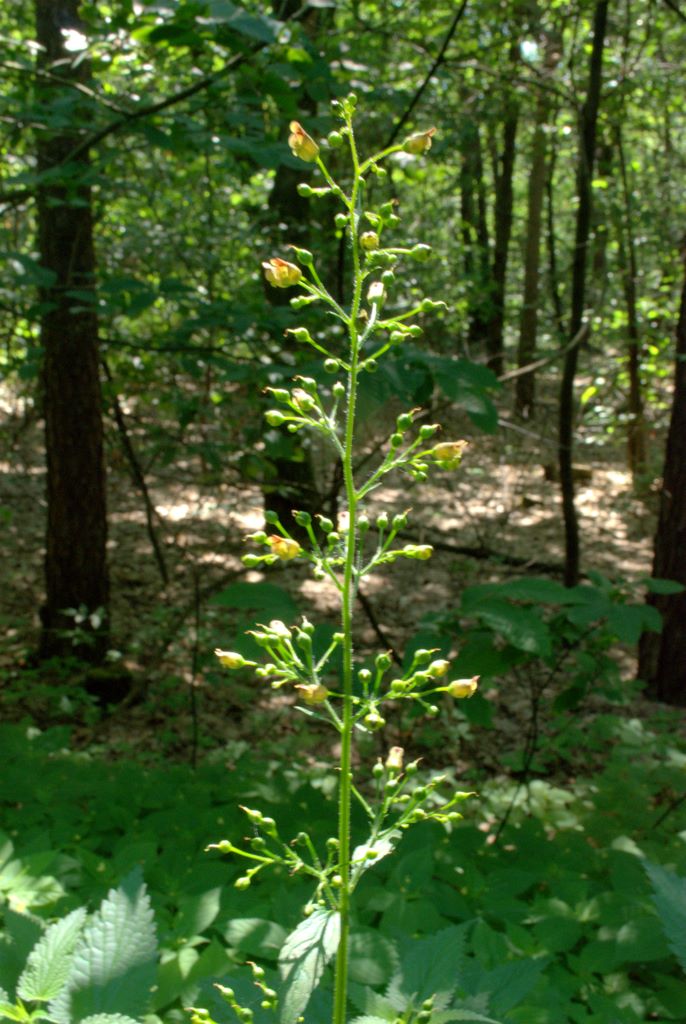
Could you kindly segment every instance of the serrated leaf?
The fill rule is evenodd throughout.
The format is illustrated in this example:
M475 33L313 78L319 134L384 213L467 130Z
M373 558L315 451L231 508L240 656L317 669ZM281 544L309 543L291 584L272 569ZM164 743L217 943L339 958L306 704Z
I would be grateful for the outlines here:
M336 912L319 910L304 920L286 939L279 955L279 969L284 985L285 994L281 1002L281 1024L294 1024L303 1012L328 963L337 951L340 934L340 915Z
M364 1015L353 1019L352 1024L388 1024L388 1018L386 1018L375 1016Z
M26 1010L22 1007L17 1007L10 1002L0 1001L0 1018L8 1019L13 1021L26 1022L27 1017Z
M436 1010L445 1009L457 985L464 957L465 925L447 928L427 938L412 943L408 948L399 970L390 983L386 995L401 1014L410 1005L416 1008L426 999L433 998Z
M75 949L70 975L60 995L50 1003L49 1012L56 1024L73 1024L95 1014L119 1013L133 1017L145 1012L156 973L156 941L153 917L148 896L138 870L128 876L117 890L111 890L95 915L87 922Z
M359 845L353 851L351 861L355 882L367 870L372 867L385 857L392 853L401 836L400 831L394 830L385 837Z
M17 985L17 994L22 1000L47 1001L55 998L64 986L69 976L76 944L86 917L85 909L79 908L49 927L31 952Z
M141 1023L130 1017L120 1014L114 1014L105 1013L92 1015L84 1019L80 1024L139 1024Z
M472 1010L459 1008L454 1008L432 1014L431 1019L431 1024L448 1024L452 1021L471 1021L482 1022L482 1024L500 1024L500 1022Z
M650 879L654 892L653 902L658 912L664 933L671 949L684 970L686 970L686 879L660 866L646 862L644 868Z

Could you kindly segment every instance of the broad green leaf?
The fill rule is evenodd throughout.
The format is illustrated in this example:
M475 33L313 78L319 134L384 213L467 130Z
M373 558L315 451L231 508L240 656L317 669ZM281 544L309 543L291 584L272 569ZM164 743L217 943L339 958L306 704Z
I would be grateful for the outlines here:
M294 1024L303 1012L313 991L321 979L326 965L337 952L340 934L340 918L338 913L320 909L304 920L287 938L279 954L279 968L285 991L281 1004L281 1024Z
M111 890L95 915L87 922L75 950L71 972L64 989L50 1005L49 1011L56 1024L73 1024L95 1014L120 1012L133 1018L143 1013L147 1006L156 971L156 943L153 917L145 887L138 871L128 876L117 890Z
M26 1024L27 1018L27 1012L25 1008L16 1006L8 1001L0 1000L0 1018L8 1019L14 1021L22 1022L22 1024Z
M547 657L552 653L552 642L550 629L537 612L532 609L511 605L506 601L494 598L479 605L472 613L516 648L525 652Z
M644 866L652 884L654 892L653 900L670 947L684 970L686 970L686 879L667 869L646 861Z
M139 1024L141 1023L130 1017L120 1014L112 1014L104 1013L89 1016L79 1023L82 1024Z
M351 981L364 985L379 987L387 984L398 965L398 957L396 945L373 928L359 927L351 931L349 949L349 976Z
M458 983L464 959L464 950L466 931L465 926L452 926L421 940L408 944L399 969L389 984L386 994L400 1014L410 1004L417 1007L425 1000L432 997L437 1010L445 1009Z
M56 997L66 982L69 975L75 946L86 917L86 910L79 908L49 927L32 951L17 986L17 994L24 1000L48 1001Z
M287 934L286 930L274 922L258 918L237 918L229 922L223 933L226 941L242 953L251 956L261 957L272 960L276 959L280 949L283 947Z
M482 1022L482 1024L500 1024L500 1022L475 1011L465 1008L455 1008L431 1014L431 1024L448 1024L452 1021L471 1021Z
M683 584L671 579L655 578L650 577L643 581L649 593L660 595L674 595L682 593L685 589Z
M396 830L386 837L357 846L353 851L351 861L354 880L358 879L362 873L372 867L382 859L392 853L402 834Z

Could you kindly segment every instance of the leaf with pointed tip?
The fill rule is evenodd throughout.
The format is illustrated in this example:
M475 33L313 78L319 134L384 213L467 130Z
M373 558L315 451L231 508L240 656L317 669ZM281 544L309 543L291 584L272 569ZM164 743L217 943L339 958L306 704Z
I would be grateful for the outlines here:
M95 915L87 923L75 948L70 975L62 991L49 1005L50 1018L57 1024L77 1024L89 1016L111 1013L134 1017L145 1012L156 972L156 939L152 912L140 871L136 870L125 879L117 890L111 890Z
M21 999L29 1001L48 1001L55 998L64 986L70 973L74 950L86 917L86 910L79 908L48 928L32 950L17 985L17 994Z
M285 991L281 1004L281 1024L294 1024L305 1009L312 993L320 980L326 965L336 953L340 936L340 916L336 911L317 910L305 920L287 937L279 955L279 968Z

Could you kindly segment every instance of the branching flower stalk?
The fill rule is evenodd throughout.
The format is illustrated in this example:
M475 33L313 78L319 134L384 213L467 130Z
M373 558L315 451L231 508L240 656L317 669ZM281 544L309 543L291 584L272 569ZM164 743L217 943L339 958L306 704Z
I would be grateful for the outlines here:
M344 208L335 218L337 230L345 231L351 254L351 291L347 305L339 304L320 279L312 252L291 246L296 263L276 256L262 264L266 278L273 287L301 289L291 304L296 310L321 301L344 327L348 341L347 353L333 352L325 339L313 338L305 326L290 330L296 341L311 346L324 357L324 369L336 376L330 389L321 389L313 378L296 377L292 388L269 388L276 406L265 413L268 423L295 432L307 428L321 434L334 449L342 463L347 515L340 523L294 509L292 518L308 534L309 546L301 545L273 512L265 516L274 533L259 531L248 538L266 551L243 556L250 568L301 559L310 560L316 578L330 580L340 595L341 628L322 655L315 655L314 626L306 619L292 627L276 619L252 631L251 636L266 654L262 665L236 652L217 650L219 661L229 669L251 669L275 688L291 684L310 715L328 722L340 736L337 836L328 839L324 856L304 831L288 843L281 839L275 822L254 809L243 808L255 833L245 849L226 839L213 847L242 859L250 866L235 884L242 889L265 867L281 863L293 874L309 875L317 885L303 922L286 942L280 964L284 986L280 995L265 985L263 969L253 966L254 980L263 993L262 1008L275 1010L280 999L283 1024L296 1020L320 979L325 960L334 959L333 1024L346 1024L351 896L364 871L392 850L404 830L417 821L431 819L446 823L461 818L455 806L470 794L445 790L446 777L438 775L418 785L418 760L405 765L403 749L395 746L372 768L373 796L369 797L353 780L352 759L354 730L373 732L384 727L383 704L414 700L432 717L439 713L433 701L441 693L460 700L475 693L478 678L448 681L450 663L429 650L417 650L407 670L391 679L392 660L386 651L376 655L373 668L356 668L354 646L354 604L360 581L378 567L401 558L423 560L432 556L430 545L395 544L408 513L376 517L376 548L369 551L370 522L364 510L366 498L392 472L402 472L421 483L432 469L457 470L467 443L462 440L434 442L438 424L413 425L418 409L399 415L380 464L363 481L356 480L354 465L357 397L360 376L391 348L422 333L413 317L445 306L427 298L408 311L384 317L383 309L395 280L394 268L404 259L423 262L431 256L428 245L384 246L381 234L399 223L392 201L365 210L365 188L368 175L386 175L379 162L397 151L420 157L429 151L435 129L425 130L362 161L358 154L353 127L355 96L333 105L343 125L327 137L329 148L349 147L352 180L347 191L330 175L318 144L297 121L290 124L289 144L296 157L316 165L326 183L321 187L300 184L300 194L312 197L334 194ZM322 952L322 966L304 981L290 970L288 948L297 944L300 957L308 942ZM369 820L367 841L352 850L351 806L357 799ZM239 1005L231 989L217 986L243 1022L252 1021L252 1010ZM336 683L330 664L335 651L342 653L342 674ZM207 1011L195 1010L195 1021L210 1021Z

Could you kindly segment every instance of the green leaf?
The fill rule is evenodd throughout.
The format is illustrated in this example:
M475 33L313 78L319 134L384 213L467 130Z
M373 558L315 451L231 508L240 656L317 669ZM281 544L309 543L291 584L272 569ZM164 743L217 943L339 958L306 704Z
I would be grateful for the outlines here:
M56 997L66 982L70 972L74 949L86 917L86 911L80 907L63 919L50 926L33 949L17 985L17 995L24 1000L48 1001Z
M645 861L644 867L653 886L654 894L653 901L658 912L664 933L672 950L684 970L686 970L686 879L667 869Z
M139 1024L139 1022L130 1017L120 1014L115 1014L103 1013L90 1016L81 1021L81 1024Z
M388 1024L389 1018L365 1015L354 1018L351 1024Z
M427 938L413 942L408 946L400 968L390 983L386 995L401 1014L410 1005L417 1007L425 1000L432 997L437 1010L445 1009L458 983L463 964L466 929L464 925L446 928Z
M387 984L398 965L398 957L395 945L373 928L359 927L351 931L349 953L349 976L351 981L363 985L379 987Z
M97 912L88 922L75 949L71 972L64 989L50 1005L50 1015L57 1024L76 1024L91 1015L118 1012L134 1017L145 1012L155 978L156 964L156 943L153 917L145 887L140 878L140 870L130 874L117 890L111 890Z
M552 652L552 643L550 629L535 610L512 605L504 600L493 598L479 602L478 606L469 609L463 608L467 614L473 614L482 622L504 638L517 649L543 657L548 657Z
M287 936L286 930L274 922L257 918L237 918L228 923L224 931L224 937L229 944L244 954L272 960L276 959L279 951L283 946Z
M501 1024L492 1018L483 1015L475 1011L465 1008L455 1008L432 1014L431 1019L431 1024L447 1024L452 1021L473 1021L482 1022L482 1024Z
M244 36L267 43L275 41L282 23L268 17L250 14L226 0L212 0L210 7L212 20L228 26Z
M337 952L340 934L340 917L337 912L318 910L305 920L287 937L279 956L279 968L285 991L281 1004L281 1024L294 1024L305 1009L312 993L320 980L326 965Z
M671 579L655 578L650 577L642 581L645 585L649 593L660 595L674 595L682 593L685 589L683 584Z
M215 595L210 602L214 605L232 608L259 611L262 621L267 621L277 616L283 619L289 618L297 614L297 606L288 593L280 587L267 583L249 583L239 582L232 585Z

